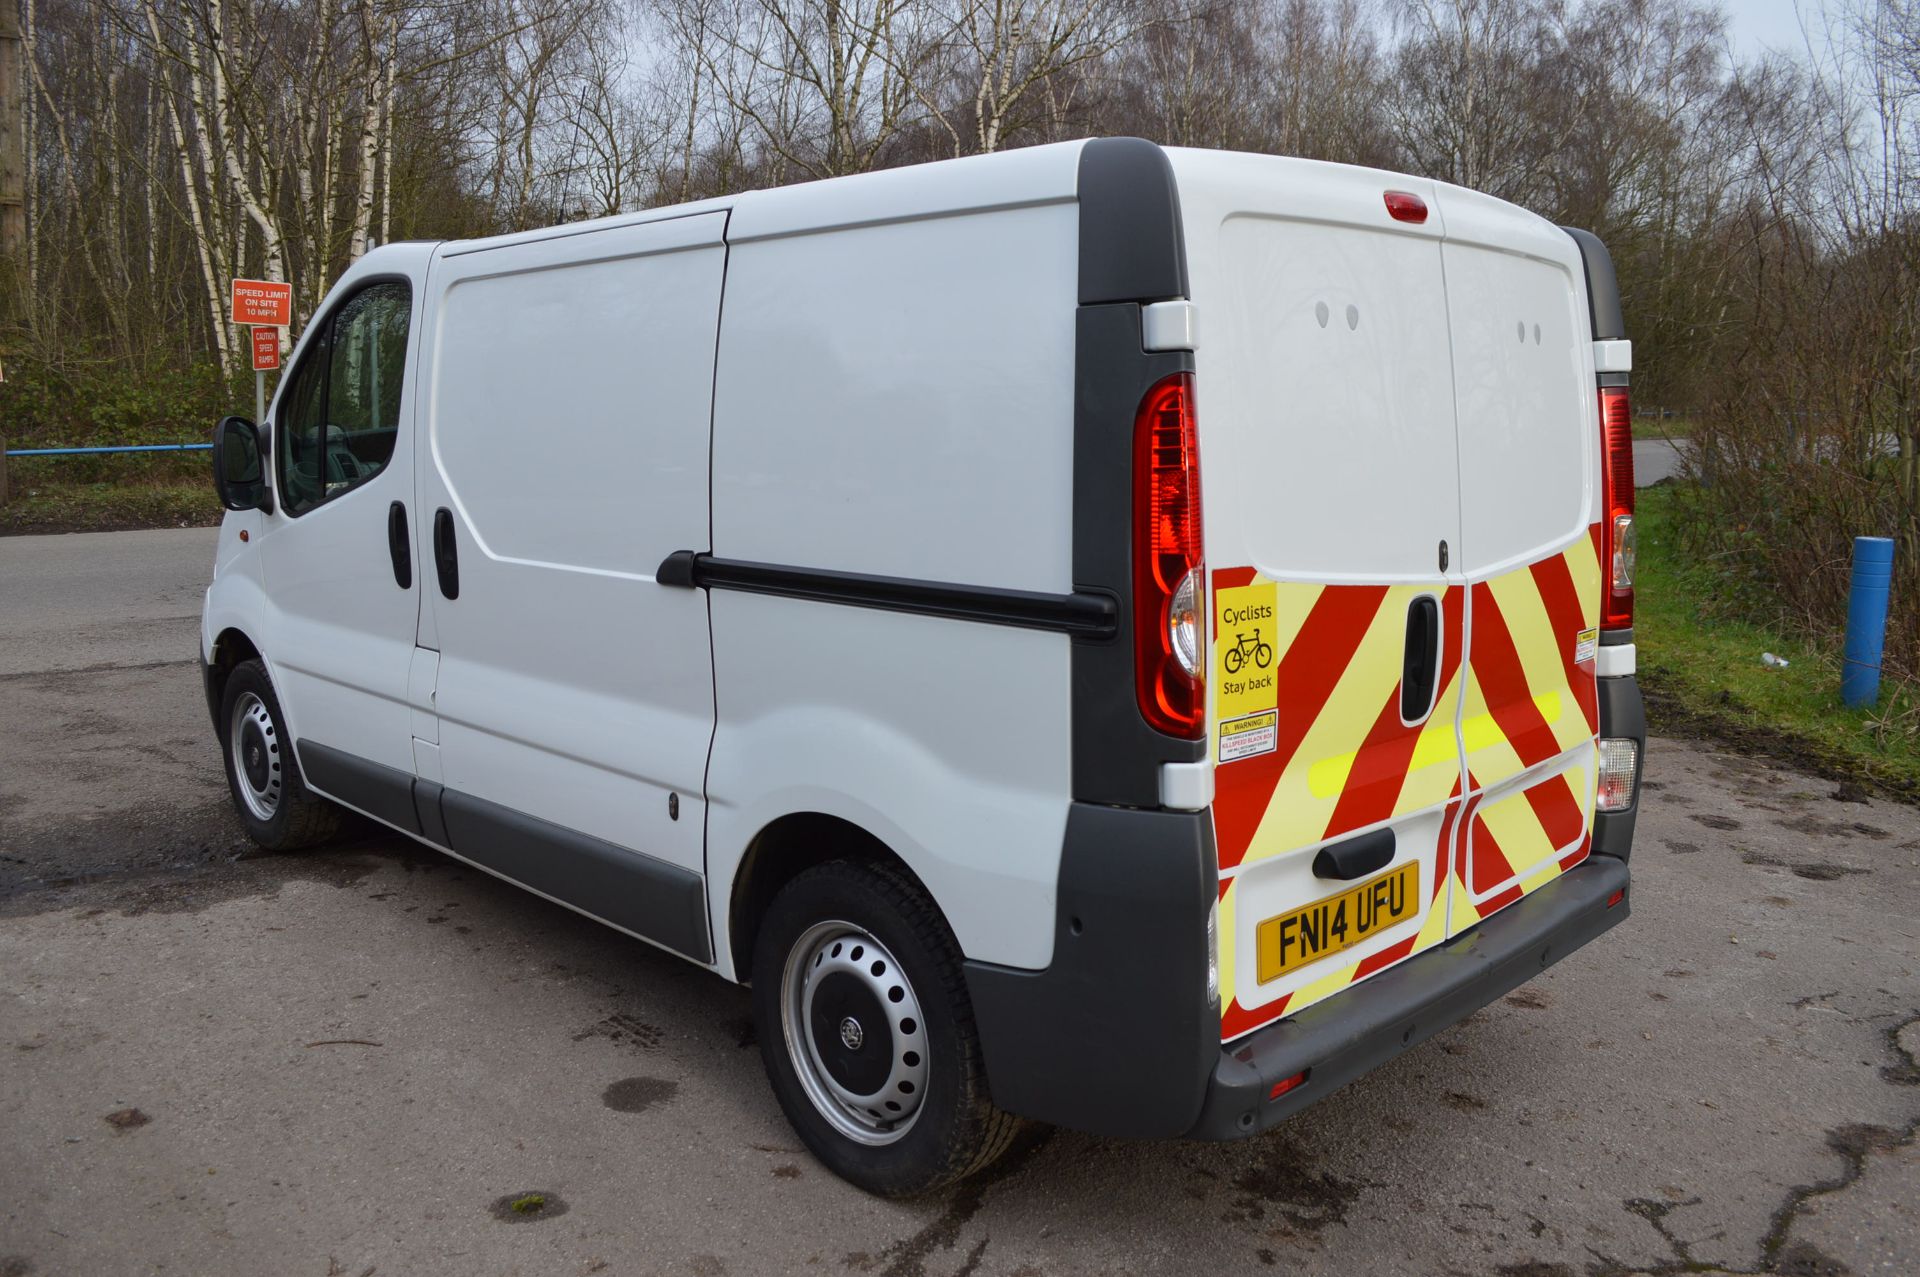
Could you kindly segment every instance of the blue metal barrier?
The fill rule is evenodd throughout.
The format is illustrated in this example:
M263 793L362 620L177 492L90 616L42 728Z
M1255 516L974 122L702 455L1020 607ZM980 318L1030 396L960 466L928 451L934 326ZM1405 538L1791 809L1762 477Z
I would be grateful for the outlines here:
M211 450L211 442L182 444L23 449L6 449L6 457L82 455L203 450Z
M1855 537L1841 685L1842 701L1848 707L1870 706L1878 700L1885 631L1889 608L1894 542L1886 537Z

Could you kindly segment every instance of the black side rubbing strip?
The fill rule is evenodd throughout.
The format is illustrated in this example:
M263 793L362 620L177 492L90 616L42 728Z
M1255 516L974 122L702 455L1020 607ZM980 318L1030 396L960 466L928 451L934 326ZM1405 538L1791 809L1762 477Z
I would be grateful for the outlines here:
M655 573L659 584L683 588L724 589L1069 634L1081 637L1108 638L1117 631L1116 606L1111 598L1089 593L1058 594L964 585L723 559L691 551L678 551L667 556Z
M402 502L395 501L390 504L388 523L388 537L394 577L398 587L404 590L410 588L412 580L411 557L406 508Z
M1433 703L1440 653L1440 619L1437 601L1431 596L1423 595L1413 600L1409 607L1403 662L1400 715L1403 721L1412 723L1424 720L1430 712Z
M395 827L416 835L422 832L413 796L414 777L410 773L376 763L325 745L303 740L296 743L296 752L307 782L314 788Z
M1574 240L1581 253L1588 291L1593 340L1619 339L1626 336L1616 276L1609 251L1601 240L1589 231L1563 226L1564 231Z
M1392 828L1385 828L1322 848L1316 855L1312 867L1313 874L1318 878L1350 881L1362 878L1386 867L1393 860L1397 840Z
M1079 206L1079 300L1082 305L1187 298L1189 291L1179 199L1170 162L1160 146L1139 138L1107 138L1088 141L1081 151L1077 180Z
M704 883L699 873L449 788L441 792L439 803L452 852L513 881L705 964L711 962Z

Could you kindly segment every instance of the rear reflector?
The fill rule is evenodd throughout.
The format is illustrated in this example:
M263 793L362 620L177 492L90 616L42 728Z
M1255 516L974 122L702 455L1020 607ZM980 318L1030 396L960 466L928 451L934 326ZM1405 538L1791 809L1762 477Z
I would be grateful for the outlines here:
M1599 388L1603 497L1605 504L1601 541L1604 582L1600 624L1602 629L1627 629L1633 625L1633 581L1636 553L1634 518L1635 496L1630 396L1625 386L1608 386Z
M1617 906L1624 901L1626 893L1624 889L1618 889L1612 893L1605 906L1610 909Z
M1184 739L1200 739L1205 729L1204 627L1207 610L1203 558L1201 490L1193 375L1182 371L1163 378L1147 391L1136 413L1134 462L1134 629L1137 700L1143 717L1157 730Z
M1600 812L1617 812L1629 809L1634 803L1638 742L1630 738L1602 738L1599 742L1599 778L1596 805Z
M1308 1077L1308 1071L1303 1071L1275 1083L1269 1092L1269 1100L1276 1100L1296 1088L1305 1083Z
M1428 210L1423 198L1410 192L1388 191L1383 194L1387 211L1394 220L1415 224L1424 224L1428 216Z

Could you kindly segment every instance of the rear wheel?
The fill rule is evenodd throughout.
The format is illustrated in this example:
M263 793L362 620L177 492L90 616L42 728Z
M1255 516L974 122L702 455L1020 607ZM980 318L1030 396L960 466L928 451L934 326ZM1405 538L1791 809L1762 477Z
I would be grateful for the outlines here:
M290 850L324 841L337 833L344 811L308 790L301 778L279 704L262 662L256 659L237 665L228 678L222 697L222 743L230 789L236 811L252 840L267 850Z
M753 962L754 1000L759 1042L772 1086L789 1120L813 1153L835 1173L865 1190L893 1198L928 1192L983 1169L1005 1152L1024 1123L992 1106L957 947L943 919L914 883L882 867L833 861L800 875L777 895L759 931Z

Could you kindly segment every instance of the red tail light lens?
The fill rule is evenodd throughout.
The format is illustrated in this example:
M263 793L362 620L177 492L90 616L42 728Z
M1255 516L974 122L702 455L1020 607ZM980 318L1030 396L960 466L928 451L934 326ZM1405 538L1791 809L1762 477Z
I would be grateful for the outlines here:
M1205 727L1204 649L1206 609L1200 477L1192 373L1175 373L1156 383L1144 396L1136 415L1134 450L1134 626L1137 698L1143 716L1157 730L1186 739L1200 739Z
M1632 627L1634 603L1633 579L1636 554L1634 519L1635 496L1630 397L1627 387L1603 387L1599 389L1604 515L1601 541L1603 585L1603 602L1600 625L1604 629L1623 629Z

